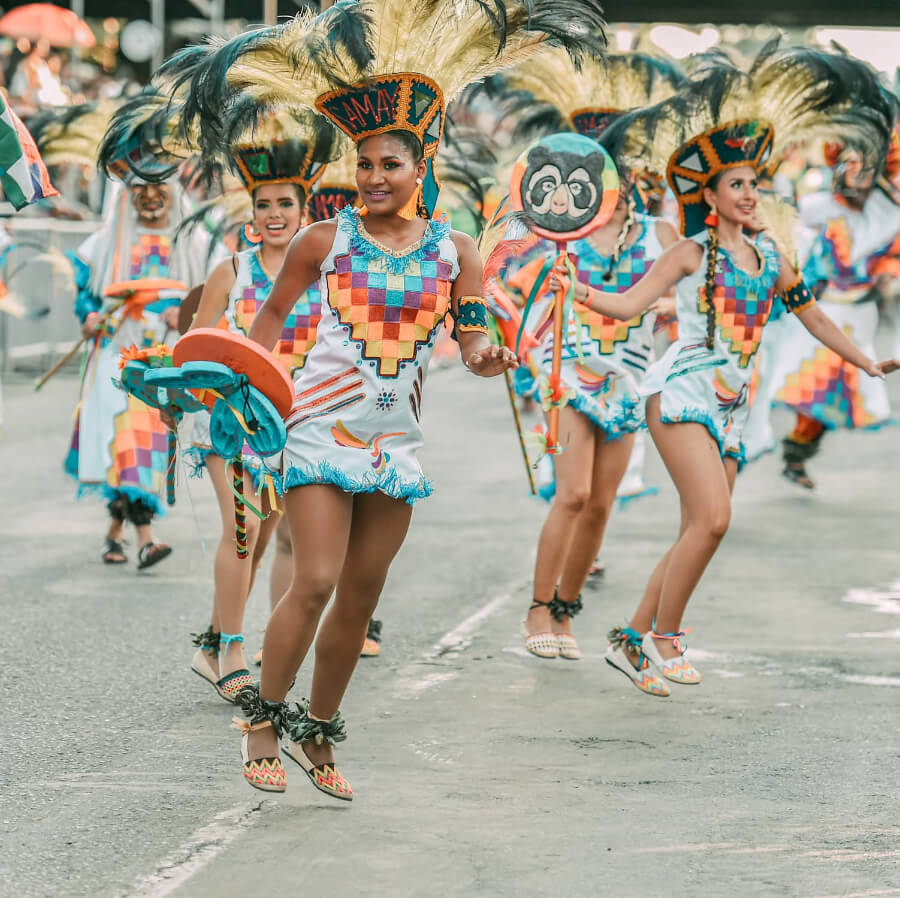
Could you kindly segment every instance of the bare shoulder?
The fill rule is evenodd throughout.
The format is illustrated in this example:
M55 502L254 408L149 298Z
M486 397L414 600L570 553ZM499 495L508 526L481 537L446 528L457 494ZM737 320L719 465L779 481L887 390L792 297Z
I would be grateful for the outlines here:
M326 247L326 253L334 241L337 228L337 219L333 218L307 225L295 236L294 243L301 242L308 248Z
M478 251L477 246L473 238L464 232L456 230L451 230L450 236L460 256L464 256L478 255Z
M665 251L675 257L682 268L684 274L690 274L696 272L702 262L704 253L704 247L696 241L690 238L682 237Z
M662 219L656 219L656 235L661 245L664 249L675 244L681 239L680 235L674 226L669 222Z

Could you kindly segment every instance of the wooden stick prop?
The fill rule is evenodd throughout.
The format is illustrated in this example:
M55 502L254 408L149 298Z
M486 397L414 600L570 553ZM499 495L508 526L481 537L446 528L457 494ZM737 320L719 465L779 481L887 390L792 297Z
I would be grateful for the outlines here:
M525 443L523 431L511 376L508 370L505 370L504 375L506 383L509 400L513 415L522 454L529 483L531 495L537 495L536 486Z
M568 277L568 288L555 291L552 308L553 345L551 371L547 381L543 405L548 411L547 454L558 454L563 448L559 443L559 410L567 401L565 388L561 378L563 340L568 340L568 320L574 298L575 269L567 249L569 243L585 236L610 221L619 199L619 177L613 160L602 146L584 135L565 133L543 138L525 150L513 165L510 186L510 201L516 211L524 214L529 229L538 236L556 244L556 260L550 253L524 266L516 277L531 280L530 288L522 291L527 298L523 317L522 332L531 305L546 292L547 281L554 271ZM576 326L576 351L580 355L581 332Z

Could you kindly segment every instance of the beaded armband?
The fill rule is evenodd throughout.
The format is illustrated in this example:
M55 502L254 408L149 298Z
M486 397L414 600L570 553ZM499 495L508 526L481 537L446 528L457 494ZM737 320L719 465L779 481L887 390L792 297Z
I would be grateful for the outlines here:
M463 296L458 299L458 312L455 323L455 333L475 332L487 334L488 330L487 311L485 303L481 296Z
M803 311L812 305L816 302L815 298L812 292L804 282L802 278L798 278L796 282L784 291L783 298L784 304L789 312L796 313Z

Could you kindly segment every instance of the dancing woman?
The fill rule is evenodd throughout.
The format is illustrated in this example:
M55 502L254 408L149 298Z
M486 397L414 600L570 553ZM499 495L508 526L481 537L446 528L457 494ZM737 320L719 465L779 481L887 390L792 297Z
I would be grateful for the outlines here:
M258 245L224 260L214 269L206 283L191 328L215 326L224 318L231 332L246 335L269 294L294 236L298 231L310 187L322 173L334 141L332 129L317 135L313 129L284 111L254 125L231 149L232 164L251 198L253 228L259 239ZM210 628L194 637L198 648L191 665L194 672L210 682L222 698L231 703L242 688L253 682L243 655L243 621L246 602L278 517L272 514L275 494L281 490L280 478L269 469L280 461L260 459L247 446L243 455L245 496L256 493L268 514L264 520L248 514L246 523L249 558L238 558L234 549L234 514L231 472L226 468L229 461L214 454L209 439L209 415L202 413L195 416L191 453L210 473L221 515L222 531L214 563L214 603ZM315 337L321 310L320 296L314 291L295 304L279 334L274 353L290 373L301 370Z
M578 660L582 655L571 630L571 619L582 610L581 593L599 551L620 482L629 463L636 433L643 425L643 407L637 394L653 353L654 315L643 311L629 320L608 317L576 304L566 321L561 376L569 398L560 411L559 440L566 450L553 458L557 489L539 538L531 606L522 627L527 650L539 657ZM555 130L572 129L594 138L622 113L670 97L680 79L671 65L642 54L618 54L602 62L588 61L578 70L563 51L550 47L502 78L509 89L528 92L512 104L512 114L526 114L525 127L546 122ZM679 238L673 226L640 211L643 205L632 174L622 167L620 199L609 223L569 245L580 283L608 294L618 294L639 281L655 259ZM552 368L553 334L533 354L541 375L538 384L542 395Z
M602 36L599 8L592 3L509 3L502 5L436 0L390 0L377 4L340 3L307 26L302 19L258 33L244 49L225 47L226 78L203 80L251 92L257 99L312 103L356 142L357 183L365 211L346 207L334 219L309 226L294 239L281 272L252 329L251 338L272 347L297 296L318 280L326 302L316 344L298 381L283 463L285 499L294 553L293 583L274 610L266 633L259 693L247 688L239 698L250 718L243 741L244 776L252 786L276 792L286 788L277 737L287 735L281 749L301 766L317 789L343 801L352 798L350 786L335 766L333 747L347 735L339 709L389 568L406 535L414 502L432 493L416 456L422 441L420 418L427 367L438 331L448 311L453 314L463 362L474 375L493 376L517 365L510 350L489 345L481 286L481 262L472 239L431 218L438 190L432 167L443 129L444 99L503 64L509 52L524 56L554 34L574 49L598 49ZM341 75L360 63L354 83L333 88L314 66L329 54L311 52L289 85L270 74L273 53L289 72L313 38L330 41L332 57L343 54ZM315 638L316 649L311 698L291 711L284 702L290 684ZM346 41L338 51L339 35L359 21L376 53L352 55ZM336 598L319 624L336 587Z
M641 393L647 398L646 418L650 432L680 495L682 520L679 537L654 569L642 599L628 625L611 630L607 661L649 695L669 696L668 683L699 684L701 675L684 657L682 618L689 599L730 524L732 486L743 454L741 435L748 413L747 396L755 355L776 296L824 344L870 376L881 377L895 364L878 365L865 355L823 313L791 264L768 239L750 240L743 231L754 227L759 173L787 144L838 129L869 149L886 145L890 119L874 78L862 63L810 50L778 51L769 46L746 75L720 59L708 65L703 76L683 87L677 97L631 119L632 149L652 160L669 157L667 176L679 202L684 239L667 250L637 285L614 299L579 283L575 298L599 313L630 318L648 307L671 286L676 284L679 338L649 371Z

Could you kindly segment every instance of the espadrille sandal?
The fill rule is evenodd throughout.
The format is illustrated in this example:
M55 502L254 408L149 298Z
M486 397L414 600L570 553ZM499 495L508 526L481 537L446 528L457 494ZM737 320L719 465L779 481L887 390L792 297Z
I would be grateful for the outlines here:
M568 618L573 618L582 611L583 607L581 596L571 601L563 601L556 593L550 603L550 613L554 620L561 622ZM559 645L559 656L567 660L578 660L582 659L582 653L573 634L557 633L556 637Z
M521 623L521 631L525 646L528 652L537 657L547 659L554 659L559 657L560 651L558 637L550 631L532 634L527 630L527 623L524 619ZM544 602L534 599L528 611L540 607L550 607L553 602Z
M643 638L641 634L629 627L616 627L608 633L609 645L605 658L608 664L628 677L631 682L644 693L658 697L669 697L671 693L667 684L657 673L642 648ZM632 662L628 649L639 650L637 667Z
M309 715L309 705L306 699L295 705L296 710L288 711L286 730L287 739L281 745L283 752L302 768L315 788L333 798L344 801L350 801L354 798L350 785L340 772L333 761L315 765L306 754L302 743L311 741L318 745L325 743L335 745L347 738L345 721L339 711L328 721L318 719Z

